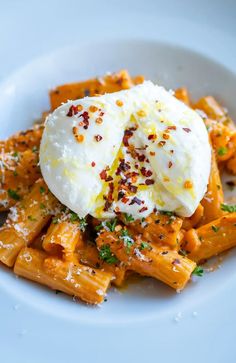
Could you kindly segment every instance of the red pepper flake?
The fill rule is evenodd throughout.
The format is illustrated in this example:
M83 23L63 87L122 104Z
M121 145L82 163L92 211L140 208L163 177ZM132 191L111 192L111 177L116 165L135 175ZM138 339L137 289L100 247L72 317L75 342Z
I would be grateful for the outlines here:
M174 152L174 150L170 150L170 153L173 154Z
M146 207L142 207L139 211L139 213L141 213L149 209Z
M193 187L193 183L189 180L186 180L184 183L184 188L187 189L191 189Z
M95 167L96 163L93 161L91 164L92 167Z
M123 101L119 100L116 100L116 104L118 107L122 107L123 105Z
M78 107L73 105L71 105L67 114L68 117L71 117L77 114L78 114L79 110L78 112Z
M155 152L151 151L150 150L150 155L153 156L155 156Z
M152 171L150 170L148 170L144 167L142 167L141 170L142 175L146 177L150 177L152 175Z
M129 138L133 136L133 132L130 130L125 130L123 138L123 142L124 146L128 147L129 145L129 141L128 143Z
M99 142L104 138L100 135L95 135L94 138L97 142Z
M137 115L140 117L145 117L147 115L145 111L141 109L142 110L137 111Z
M172 125L174 126L169 126L168 125L167 130L176 130L176 126Z
M154 140L158 137L157 136L156 134L151 134L149 135L148 136L148 140Z
M102 110L99 114L100 118L101 117L105 114L104 113Z
M184 131L188 133L192 131L191 130L190 128L183 128Z
M168 168L171 168L173 164L171 161L169 161L168 166Z
M163 147L166 143L166 141L160 141L158 144L159 147Z
M163 178L164 183L165 182L169 182L170 181L169 177L165 176Z
M104 206L104 211L108 211L112 204L112 202L108 201L107 199Z
M170 135L167 133L163 133L163 139L167 140L168 138L169 140Z
M101 117L97 117L99 118L96 118L95 122L98 124L101 124L103 121Z
M96 106L92 105L89 107L89 111L93 113L97 111L98 109Z
M99 174L101 179L104 180L108 179L107 178L107 174L106 170L102 170L100 174Z
M77 127L73 127L73 128L72 130L75 137L77 141L78 142L80 143L84 141L84 136L78 133L78 131L79 131Z
M108 176L105 180L107 182L112 181L113 180L112 176Z
M138 159L141 163L142 162L145 160L145 155L143 154L139 155L138 154Z
M76 134L75 137L78 143L79 142L80 143L84 141L84 135L80 134Z
M128 198L124 197L121 199L122 203L126 204L129 200Z
M133 185L129 185L128 187L131 193L136 193L138 188L138 187Z
M83 127L84 129L88 129L89 123L89 115L87 111L85 111L78 117L82 117L83 119Z
M150 185L154 184L154 180L152 179L149 179L145 180L145 182L146 185Z
M139 198L135 197L134 197L129 204L130 205L136 204L141 205L142 203L142 202Z

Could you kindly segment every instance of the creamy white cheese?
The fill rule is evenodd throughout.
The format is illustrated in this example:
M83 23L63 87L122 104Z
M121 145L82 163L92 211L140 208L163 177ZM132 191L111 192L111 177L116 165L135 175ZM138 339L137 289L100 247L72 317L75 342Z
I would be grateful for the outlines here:
M149 215L154 209L173 211L179 215L186 217L193 214L206 191L210 170L211 153L206 128L200 116L194 111L178 100L163 88L147 81L140 85L136 86L131 89L97 97L87 97L83 99L68 102L57 109L48 117L42 139L40 150L40 165L43 176L49 188L58 199L81 217L90 214L98 218L107 218L114 217L117 212L129 213L136 219Z

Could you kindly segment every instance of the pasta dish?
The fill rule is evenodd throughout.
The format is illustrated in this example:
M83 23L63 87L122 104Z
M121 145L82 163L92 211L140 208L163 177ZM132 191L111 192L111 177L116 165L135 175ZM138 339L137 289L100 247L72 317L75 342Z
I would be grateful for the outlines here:
M49 92L51 110L42 114L41 120L30 129L16 134L1 142L0 167L0 212L8 212L6 220L0 229L0 262L14 269L15 274L76 297L87 303L98 304L103 303L110 285L121 287L130 275L137 274L154 278L161 281L177 291L181 291L191 280L192 275L203 276L204 264L208 259L236 246L236 206L225 202L222 185L222 174L224 170L236 176L236 130L227 110L212 96L204 96L194 103L190 98L188 90L183 87L170 92L146 80L141 76L131 77L127 71L123 70L103 77L75 83L61 85Z

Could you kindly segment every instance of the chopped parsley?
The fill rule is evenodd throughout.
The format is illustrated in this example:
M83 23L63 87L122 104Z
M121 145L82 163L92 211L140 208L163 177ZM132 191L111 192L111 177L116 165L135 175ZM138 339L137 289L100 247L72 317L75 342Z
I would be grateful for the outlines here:
M120 240L121 239L122 239L124 244L126 248L126 251L129 255L131 247L134 243L134 241L126 229L125 229L121 230Z
M80 224L80 229L83 233L85 231L87 224L87 223L85 218L81 218L75 213L71 211L70 214L70 222L72 223L79 222ZM57 219L57 221L56 224L58 221Z
M41 203L40 204L40 209L46 209L46 208L45 204Z
M17 192L16 190L8 189L8 193L9 197L17 201L18 201L20 200L20 196Z
M55 224L57 224L59 220L59 218L57 217L53 217L52 219L52 223Z
M30 221L36 221L38 220L31 215L29 215L28 218Z
M175 214L173 212L169 211L160 211L160 214L169 216L170 217L174 216Z
M202 277L204 272L203 268L200 266L196 266L192 273L192 274L197 276Z
M115 217L114 219L106 222L106 226L108 227L111 232L113 232L115 229L117 223L117 219Z
M70 222L74 223L75 222L79 220L79 216L75 213L74 212L70 212Z
M223 204L222 202L221 206L221 210L231 213L232 213L236 212L236 205L231 205Z
M12 155L13 157L18 159L19 155L17 151L15 151Z
M217 151L218 155L220 156L224 156L226 153L227 155L228 149L225 147L220 147Z
M83 233L85 231L87 224L86 219L85 218L81 218L79 219L80 225L80 229Z
M211 226L211 227L214 232L218 232L220 228L214 225Z
M125 221L128 223L130 223L134 221L134 219L132 215L130 214L124 213Z
M102 245L99 251L99 255L100 259L101 259L109 264L114 264L119 262L119 261L115 255L111 252L110 247L109 245Z
M33 146L32 150L35 154L38 150L39 149L35 146Z
M149 243L145 242L141 242L140 247L139 249L142 250L146 249L151 250L152 248Z
M98 233L101 229L105 228L107 228L110 230L108 231L114 232L115 228L117 224L117 219L115 218L111 220L105 221L101 223L95 227L95 229Z
M39 191L40 189L40 194L44 194L46 190L45 189L44 187L40 186Z

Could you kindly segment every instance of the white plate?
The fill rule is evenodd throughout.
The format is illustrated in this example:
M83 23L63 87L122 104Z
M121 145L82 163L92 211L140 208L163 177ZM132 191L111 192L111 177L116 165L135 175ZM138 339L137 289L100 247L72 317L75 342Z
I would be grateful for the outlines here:
M193 281L183 293L177 294L159 282L147 279L131 285L128 289L109 292L107 302L101 307L92 307L76 302L62 294L57 295L52 291L20 278L16 278L10 270L1 266L0 273L0 299L1 313L0 336L1 357L3 362L36 363L85 361L90 362L128 362L148 360L171 362L204 362L205 357L214 362L234 362L235 345L234 340L236 285L235 252L231 252L225 256L221 264L222 268ZM153 80L170 88L187 85L195 98L208 93L216 95L236 119L236 77L229 69L198 53L177 46L155 41L122 40L118 41L92 42L78 46L64 48L37 59L7 78L0 86L0 113L1 137L7 136L14 131L27 128L40 113L48 108L48 89L60 83L84 79L110 71L126 68L134 75L140 73Z

